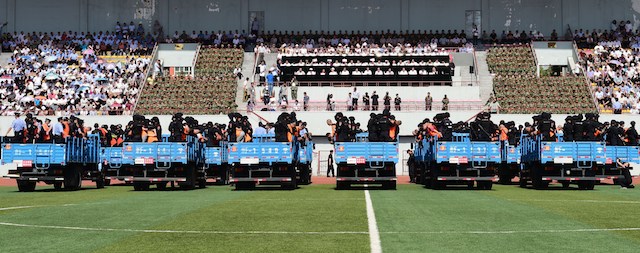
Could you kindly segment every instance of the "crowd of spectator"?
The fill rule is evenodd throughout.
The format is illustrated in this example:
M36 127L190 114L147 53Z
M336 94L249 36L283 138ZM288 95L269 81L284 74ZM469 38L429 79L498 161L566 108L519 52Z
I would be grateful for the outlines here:
M574 40L580 49L579 54L580 71L584 73L592 84L595 98L601 109L611 110L615 113L626 111L636 114L640 113L640 83L640 34L637 30L633 31L634 27L631 21L612 20L609 30L585 30L579 29L574 32Z
M2 49L11 53L9 60L0 64L0 114L11 115L15 112L29 112L35 115L97 115L130 113L136 104L140 86L145 79L144 75L150 63L147 56L151 53L156 40L145 32L143 27L131 25L118 25L117 31L92 33L61 32L55 33L6 33L2 35ZM118 60L106 60L111 55L118 55Z

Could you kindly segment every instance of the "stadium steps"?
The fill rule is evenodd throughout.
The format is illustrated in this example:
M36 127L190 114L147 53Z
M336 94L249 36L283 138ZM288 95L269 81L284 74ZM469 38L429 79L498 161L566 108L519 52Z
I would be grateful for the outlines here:
M493 90L493 75L489 72L489 68L487 62L487 51L476 51L477 63L478 81L480 88L480 101L488 101Z
M236 103L238 106L238 111L246 111L247 103L243 101L243 89L244 79L249 78L251 82L257 81L253 79L256 77L253 75L255 68L255 54L252 52L244 52L244 59L242 65L242 70L243 78L237 82Z

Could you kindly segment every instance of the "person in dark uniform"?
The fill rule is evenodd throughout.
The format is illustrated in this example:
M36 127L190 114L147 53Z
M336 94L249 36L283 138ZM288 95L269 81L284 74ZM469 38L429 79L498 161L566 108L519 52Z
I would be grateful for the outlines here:
M633 184L632 183L632 178L630 172L630 166L628 162L623 162L619 157L616 162L617 166L621 171L624 178L619 180L618 179L619 183L623 189L631 188L635 188Z
M330 173L334 178L335 176L334 163L333 154L333 150L331 150L328 157L327 162L328 166L327 169L327 177L330 177Z
M414 153L411 149L407 150L407 154L409 154L409 157L407 161L407 165L409 170L410 182L413 183L415 182L415 158Z
M626 145L631 146L637 146L638 144L638 133L635 127L636 122L635 121L631 121L630 124L631 125L625 132L627 142Z
M379 101L379 97L375 90L371 97L372 110L375 111L379 110L378 109Z

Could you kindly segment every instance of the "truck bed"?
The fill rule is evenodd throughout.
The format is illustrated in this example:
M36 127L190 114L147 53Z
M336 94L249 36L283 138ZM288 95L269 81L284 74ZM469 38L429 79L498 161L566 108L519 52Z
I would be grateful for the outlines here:
M399 151L397 142L337 142L335 145L335 162L338 164L342 163L349 164L381 163L398 163L398 155Z
M294 158L293 144L288 142L244 142L240 143L229 143L229 150L228 163L235 163L247 165L254 165L264 163L270 164L279 163L293 164Z

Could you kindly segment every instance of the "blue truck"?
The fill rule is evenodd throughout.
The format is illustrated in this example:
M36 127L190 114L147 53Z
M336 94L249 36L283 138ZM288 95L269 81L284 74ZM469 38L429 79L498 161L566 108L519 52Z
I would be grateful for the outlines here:
M299 185L307 185L311 184L312 172L311 168L313 160L314 143L308 140L305 144L298 142L296 142L298 153L297 157L298 159L296 164L297 172L297 179Z
M296 141L290 142L276 142L274 133L264 135L254 135L251 142L245 142L229 143L228 150L228 162L231 167L231 176L230 183L235 185L236 190L247 189L252 189L259 185L279 185L283 188L293 189L297 188L298 182L298 175L297 166L299 159L298 151L299 145Z
M197 166L203 156L200 149L196 148L198 142L196 138L189 136L185 142L168 142L168 135L163 135L160 142L147 143L143 142L130 142L124 141L122 149L122 166L119 170L123 170L131 171L132 175L124 178L126 182L132 183L136 191L149 189L151 185L155 185L159 189L165 189L169 182L177 183L180 188L187 189L193 189L197 186L203 189L206 185L206 177L204 168Z
M541 136L530 136L526 135L521 138L522 156L522 161L520 175L520 187L526 187L530 182L534 189L544 189L548 188L550 182L555 180L562 184L565 188L574 182L582 190L593 190L596 183L599 179L596 176L597 172L605 163L607 159L605 152L606 147L604 142L596 141L574 142L564 142L562 136L558 136L558 141L543 141Z
M206 143L200 143L198 144L202 150L202 157L200 165L204 168L206 177L208 179L213 179L217 184L221 185L225 185L229 184L230 177L230 173L228 163L228 142L221 142L220 146L214 147L206 146Z
M399 144L397 141L393 142L368 142L368 133L357 133L355 142L334 142L334 158L337 166L336 189L345 189L349 188L353 185L380 185L385 189L396 189L396 184L397 180L396 173L396 164L398 163L399 151Z
M452 141L442 141L435 137L422 140L422 142L416 144L420 158L416 158L420 167L416 167L420 179L417 181L423 184L428 188L439 189L443 189L450 185L465 185L469 188L473 188L474 184L477 184L478 189L491 190L493 183L497 181L496 172L498 166L502 163L501 152L501 143L497 141L471 141L469 133L452 133Z
M82 186L82 180L90 180L96 182L97 188L104 188L104 179L100 159L100 140L98 135L90 135L86 138L68 137L64 143L31 143L27 144L17 143L2 143L2 164L15 164L17 168L9 171L9 176L16 179L19 191L24 192L30 192L34 191L38 182L42 182L53 185L55 189L59 189L74 190L79 190Z
M512 181L512 179L519 175L520 170L521 156L521 147L518 145L510 145L508 141L503 141L501 148L501 155L502 163L498 167L497 173L499 180L497 181L501 184L510 184Z
M131 169L123 169L122 163L123 155L122 156L123 148L121 147L101 147L100 152L100 157L101 159L104 177L104 184L107 186L111 185L114 180L125 182L125 179L130 178L134 175Z
M640 163L640 147L636 146L606 146L605 151L605 155L606 159L604 165L600 167L596 175L597 178L601 180L606 179L612 179L615 183L618 179L623 177L621 171L618 167L616 162L618 158L623 162L636 163L636 164Z

